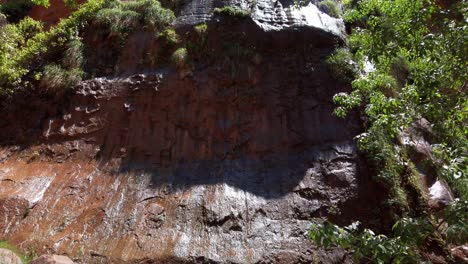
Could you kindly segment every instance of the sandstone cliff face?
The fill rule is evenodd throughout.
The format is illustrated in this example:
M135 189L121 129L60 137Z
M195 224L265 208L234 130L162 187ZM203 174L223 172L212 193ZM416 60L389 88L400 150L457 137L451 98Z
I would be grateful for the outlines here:
M342 263L350 261L339 251L324 251L314 248L306 238L312 217L330 217L345 223L367 209L358 202L367 199L369 185L353 139L359 131L359 120L355 115L343 120L333 116L332 95L350 88L329 75L324 60L342 38L339 20L334 22L337 28L319 27L294 18L308 16L313 8L316 15L335 21L310 6L304 11L292 11L272 2L260 1L253 18L228 28L215 18L208 18L204 1L193 0L187 3L179 10L178 26L181 31L201 19L208 21L211 36L229 30L246 34L249 45L255 46L262 59L232 75L232 70L226 63L196 64L190 74L182 75L171 67L148 68L143 74L135 67L128 76L104 77L84 81L75 88L66 103L56 104L42 100L30 98L4 109L5 117L0 123L2 145L0 151L0 239L8 239L24 248L35 247L38 252L65 254L82 263L310 263L316 261L324 263ZM269 20L262 16L275 8L279 11ZM220 51L215 37L210 44L214 52Z

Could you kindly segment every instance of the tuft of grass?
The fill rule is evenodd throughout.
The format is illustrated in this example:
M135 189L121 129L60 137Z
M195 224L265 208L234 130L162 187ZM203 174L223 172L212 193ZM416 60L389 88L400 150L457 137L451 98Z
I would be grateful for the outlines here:
M174 64L177 68L183 68L188 65L188 52L186 48L179 48L173 53L171 59Z
M84 50L84 46L80 39L79 38L75 38L75 39L70 40L68 44L67 43L66 48L63 60L63 64L67 69L80 68L81 68L84 62L84 56L83 54Z
M200 59L202 58L206 58L210 57L206 53L207 51L208 37L207 31L208 33L208 26L206 23L202 23L193 27L193 33L194 31L193 37L186 45L187 49L191 55L191 59L195 60L195 61Z
M129 10L123 10L120 8L107 8L99 11L96 15L95 22L99 25L101 25L108 29L111 35L121 35L126 33L137 26L140 15L136 12Z
M174 29L167 29L158 34L158 38L163 39L166 44L172 46L173 46L179 43L179 37L178 35Z
M106 8L100 10L96 15L95 21L98 25L102 25L110 30L110 34L120 35L124 35L130 31L137 29L139 27L145 27L154 30L162 29L170 25L175 18L174 13L170 10L162 7L159 1L153 0L136 0L134 1L125 2L117 1L113 2Z
M203 24L196 25L194 28L194 30L198 36L204 36L206 33L208 29L208 25L205 23L201 23Z
M341 11L338 5L335 1L331 0L325 0L321 2L318 5L319 10L331 16L332 17L339 18L341 15Z
M162 7L159 1L155 0L136 0L122 3L123 10L130 10L141 14L140 20L142 23L142 25L153 29L161 29L168 26L172 23L175 18L174 13L170 9L166 9Z
M72 87L78 83L81 79L83 75L83 71L79 68L75 68L68 70L63 68L59 65L54 64L50 64L45 66L43 71L42 76L40 83L40 87L43 91L46 94L59 96L63 94L67 89Z
M214 8L213 12L216 14L224 15L241 18L245 18L249 16L250 16L250 12L241 9L236 7L229 6L225 6L221 8Z

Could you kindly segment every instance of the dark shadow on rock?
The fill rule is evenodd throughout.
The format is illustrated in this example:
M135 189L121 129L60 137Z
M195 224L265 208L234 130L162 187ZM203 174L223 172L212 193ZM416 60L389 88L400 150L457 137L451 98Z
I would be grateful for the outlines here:
M312 147L309 150L297 153L283 154L279 153L267 155L260 159L246 155L237 159L215 160L183 161L164 167L158 166L151 167L147 164L131 162L120 168L120 173L130 173L134 174L147 173L151 174L151 183L150 188L165 186L167 192L172 192L187 189L193 186L202 185L213 185L223 183L227 185L267 199L276 199L294 191L298 185L307 175L310 179L315 176L308 175L309 170L314 169L322 173L319 177L312 180L328 185L328 188L343 189L350 188L350 182L360 175L352 175L350 170L347 175L342 175L338 177L347 177L339 186L331 182L327 181L327 177L335 177L332 172L327 176L326 167L334 167L335 171L345 170L349 164L358 163L355 146L352 142L340 142L335 144Z

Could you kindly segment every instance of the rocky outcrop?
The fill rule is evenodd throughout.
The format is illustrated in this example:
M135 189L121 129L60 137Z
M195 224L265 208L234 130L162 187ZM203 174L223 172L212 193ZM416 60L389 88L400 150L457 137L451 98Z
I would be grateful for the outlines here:
M316 33L325 32L334 35L339 38L344 39L345 34L343 21L332 17L320 11L312 1L305 6L296 5L293 0L226 0L218 1L194 0L192 1L182 1L175 25L180 26L195 25L217 19L213 11L214 8L221 8L225 6L231 6L249 13L249 17L265 32L273 31L276 32L287 30L303 30L308 28L315 29Z
M349 91L350 87L330 76L324 61L334 47L329 44L341 37L329 23L339 26L341 22L318 12L322 24L316 25L317 20L310 20L310 10L317 12L314 5L306 9L294 10L282 2L257 2L250 20L216 24L216 17L209 21L210 51L217 57L212 63L197 59L189 74L181 75L175 68L165 66L126 76L96 78L82 82L72 90L67 102L55 103L35 98L28 98L4 109L5 117L0 123L2 146L0 150L0 239L7 239L24 247L33 246L41 253L68 255L79 263L350 263L349 257L338 250L319 250L308 241L307 233L312 217L327 217L346 224L369 213L376 198L369 198L374 190L368 181L366 171L357 152L353 137L360 132L360 121L352 112L347 120L339 119L333 115L332 95L342 91ZM224 32L246 35L246 42L235 50L250 48L256 52L247 53L248 64L233 60L233 56L222 57L224 47L217 41ZM194 0L181 7L177 24L182 28L212 17L209 11L210 4Z
M430 123L425 119L421 119L414 122L401 136L401 140L408 152L409 157L414 164L416 171L419 175L421 188L427 200L428 206L434 211L439 211L451 204L454 200L454 195L446 182L437 175L437 166L440 166L439 162L434 155L430 140L435 136Z

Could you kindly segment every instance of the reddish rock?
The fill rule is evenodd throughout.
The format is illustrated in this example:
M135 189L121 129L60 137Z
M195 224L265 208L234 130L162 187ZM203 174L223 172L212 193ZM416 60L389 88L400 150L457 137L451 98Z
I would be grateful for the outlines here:
M38 6L34 6L29 13L29 16L36 20L41 21L45 23L45 27L48 28L58 23L61 19L66 17L70 15L73 10L65 5L63 0L49 0L50 6L48 7ZM75 2L82 3L87 0L78 0Z
M461 245L463 246L458 246L454 248L451 249L452 256L453 256L455 260L459 263L468 263L468 245Z
M59 102L39 96L26 96L1 109L0 133L0 208L5 205L12 217L1 219L4 237L24 247L34 246L41 253L67 255L84 263L272 263L310 262L345 263L342 252L327 252L312 248L307 233L312 217L327 216L327 208L339 208L342 222L354 219L356 212L370 211L377 198L369 196L370 187L353 139L360 131L360 121L353 112L344 120L333 116L332 95L352 89L330 75L324 62L340 38L333 33L341 22L313 12L295 12L289 16L276 16L278 9L269 1L262 1L261 6L268 6L268 21L259 22L263 27L248 19L238 20L240 24L218 23L217 17L209 28L213 31L207 49L217 57L217 62L194 61L192 74L182 78L173 67L166 67L149 55L167 51L157 45L154 33L138 32L131 34L123 48L115 41L90 30L84 34L83 41L87 47L92 47L94 56L87 57L87 64L98 76L125 73L117 77L103 77L84 81L72 90L66 100ZM241 62L224 59L221 32L238 32L240 37L245 36L246 47L261 55L261 60ZM53 13L43 18L55 24ZM318 16L305 20L305 13ZM185 10L184 19L194 14ZM63 9L56 17L67 15ZM189 9L200 5L186 4ZM277 17L281 19L280 24L272 20Z

